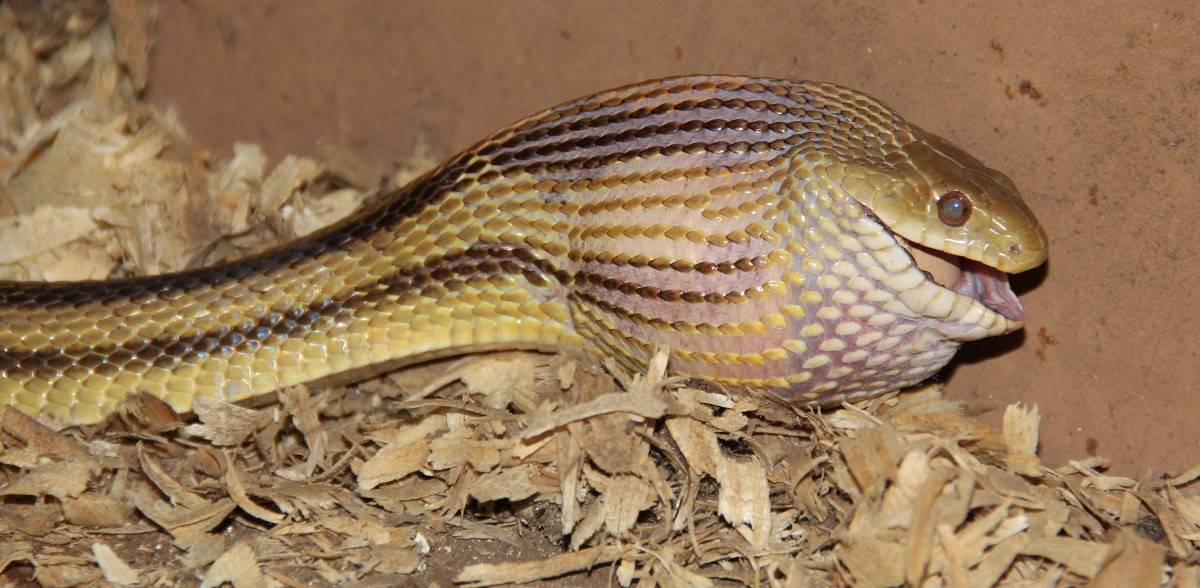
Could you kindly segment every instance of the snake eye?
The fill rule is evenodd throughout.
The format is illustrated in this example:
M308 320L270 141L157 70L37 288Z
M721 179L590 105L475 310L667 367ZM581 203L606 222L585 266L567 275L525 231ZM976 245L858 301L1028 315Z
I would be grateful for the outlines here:
M971 203L968 197L960 191L954 190L943 194L937 201L938 215L941 221L948 226L955 227L959 227L966 223L970 216L972 211Z

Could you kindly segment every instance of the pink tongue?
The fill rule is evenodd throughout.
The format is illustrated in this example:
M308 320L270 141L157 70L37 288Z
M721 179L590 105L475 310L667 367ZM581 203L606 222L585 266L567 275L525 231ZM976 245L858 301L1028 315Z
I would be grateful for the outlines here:
M975 298L990 309L1011 320L1024 321L1025 313L1015 294L1011 290L1006 274L994 268L975 261L963 259L961 264L963 273L952 289L957 293Z

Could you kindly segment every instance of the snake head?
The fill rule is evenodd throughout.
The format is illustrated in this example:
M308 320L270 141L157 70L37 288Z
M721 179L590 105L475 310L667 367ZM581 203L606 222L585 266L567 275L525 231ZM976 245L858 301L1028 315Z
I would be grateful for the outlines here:
M1009 286L1006 274L1022 272L1041 265L1047 258L1047 236L1011 180L947 141L914 127L896 129L896 142L886 154L861 160L846 168L842 186L850 196L869 209L909 253L917 267L926 272L932 282L963 297L974 299L1004 319L988 322L987 336L1010 331L1021 327L1026 314ZM977 329L961 332L956 326L952 336L965 339L983 336ZM912 297L924 301L925 295Z
M852 194L871 210L894 232L910 242L935 251L975 261L1005 273L1018 273L1040 266L1047 258L1048 240L1041 226L1013 183L1005 174L988 167L972 156L943 139L918 130L914 133L918 138L903 145L898 153L889 158L893 163L889 176L903 178L888 189L876 190L869 194Z

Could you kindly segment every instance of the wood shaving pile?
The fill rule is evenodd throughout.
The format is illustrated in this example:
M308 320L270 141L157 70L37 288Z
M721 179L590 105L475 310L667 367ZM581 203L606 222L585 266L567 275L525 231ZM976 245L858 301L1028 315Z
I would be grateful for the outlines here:
M78 3L74 10L49 11L38 3L0 4L0 36L4 45L0 69L5 102L0 119L0 279L37 280L77 280L160 273L205 265L287 241L337 220L357 208L367 193L355 189L330 190L337 182L318 162L291 156L266 174L266 158L257 145L236 144L231 161L215 161L207 151L194 147L172 112L160 113L136 100L145 83L153 5L128 0L112 2L111 19L106 18L104 2Z
M1139 481L1103 475L1099 457L1048 470L1036 460L1038 412L1011 406L1001 433L968 418L933 385L819 414L698 381L665 378L665 353L633 381L615 378L586 357L499 352L415 367L351 388L285 390L276 404L257 410L213 401L198 401L195 417L180 418L153 397L130 398L106 424L60 431L7 408L0 415L0 572L3 583L232 586L538 585L704 586L917 585L1196 585L1200 578L1195 549L1200 533L1200 467L1170 480ZM170 271L239 255L304 234L349 212L368 195L367 187L348 188L320 162L289 157L268 173L260 148L242 144L231 161L219 161L192 144L173 116L137 102L145 82L152 15L137 1L71 3L52 11L37 3L0 3L0 101L0 275L5 279L80 279Z

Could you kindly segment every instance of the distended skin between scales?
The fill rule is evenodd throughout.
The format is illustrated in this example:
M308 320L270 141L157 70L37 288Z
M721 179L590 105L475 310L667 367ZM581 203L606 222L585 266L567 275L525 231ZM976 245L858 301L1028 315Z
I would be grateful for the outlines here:
M671 372L768 390L799 404L826 405L910 386L939 371L963 342L1021 329L1025 315L1005 276L1039 266L1047 256L1047 237L1009 178L942 139L910 124L877 99L831 84L733 76L691 76L649 81L577 99L519 121L331 227L248 259L182 273L99 282L0 284L0 403L74 423L96 423L130 392L149 392L185 413L199 394L235 401L266 395L284 387L480 350L585 348L632 371L644 367L657 345L669 346Z

